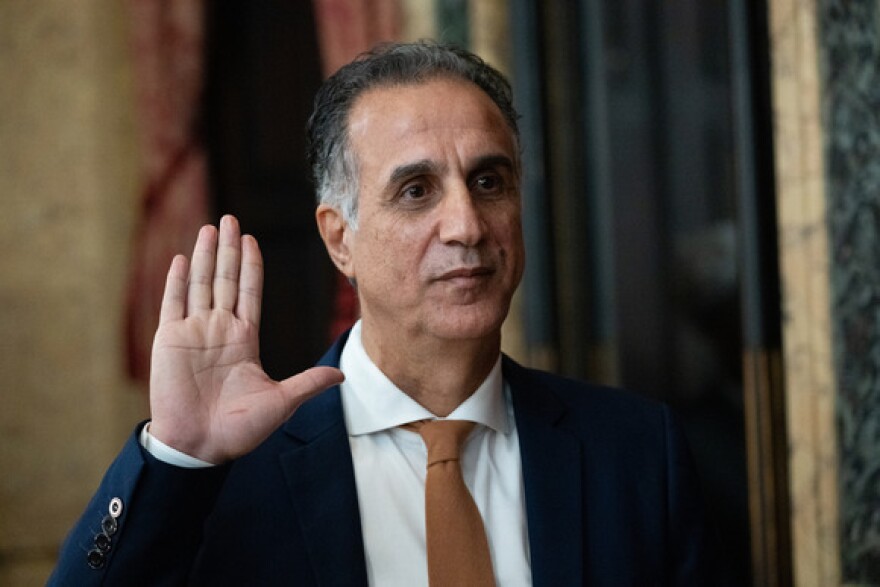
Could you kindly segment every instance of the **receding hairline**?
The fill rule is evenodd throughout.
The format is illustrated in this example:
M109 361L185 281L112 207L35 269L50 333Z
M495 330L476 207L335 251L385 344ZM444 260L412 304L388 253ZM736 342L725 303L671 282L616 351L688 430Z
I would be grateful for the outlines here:
M502 109L488 92L478 84L467 78L450 71L439 70L408 80L383 80L361 91L352 101L345 115L343 122L343 141L346 147L354 157L354 163L359 166L359 161L356 153L354 153L351 138L352 121L367 97L383 91L392 91L398 88L418 88L439 81L447 81L465 87L469 87L478 91L492 107L501 124L509 133L514 153L514 168L519 164L519 140L517 128L511 125L507 117Z
M443 70L427 71L422 75L417 76L407 80L391 79L378 80L374 83L362 89L352 100L347 110L345 120L345 129L349 125L351 116L365 96L378 92L393 90L397 88L416 88L440 81L446 81L475 89L493 105L504 124L513 133L514 137L518 137L518 128L513 126L502 108L488 91L473 80L468 78L453 71Z

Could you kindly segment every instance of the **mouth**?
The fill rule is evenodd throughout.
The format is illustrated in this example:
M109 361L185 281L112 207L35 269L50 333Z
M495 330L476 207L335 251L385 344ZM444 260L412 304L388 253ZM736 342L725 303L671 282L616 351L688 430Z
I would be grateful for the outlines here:
M479 266L474 267L462 267L450 270L440 275L437 279L439 281L456 281L460 280L464 281L471 280L475 280L489 276L495 271L489 267Z

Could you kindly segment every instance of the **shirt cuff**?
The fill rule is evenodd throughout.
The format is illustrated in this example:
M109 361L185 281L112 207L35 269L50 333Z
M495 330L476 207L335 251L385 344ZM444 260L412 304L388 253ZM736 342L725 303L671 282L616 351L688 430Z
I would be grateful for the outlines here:
M215 466L214 464L186 454L171 447L159 440L149 433L150 422L148 422L141 431L139 439L141 445L146 451L158 460L171 465L186 468L206 468Z

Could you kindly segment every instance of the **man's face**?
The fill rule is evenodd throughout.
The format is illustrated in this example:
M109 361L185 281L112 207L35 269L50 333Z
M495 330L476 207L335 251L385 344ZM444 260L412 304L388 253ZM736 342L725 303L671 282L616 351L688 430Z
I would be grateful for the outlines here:
M514 138L499 109L477 86L463 81L441 78L419 84L372 89L361 96L354 104L349 121L349 141L358 166L359 186L358 230L345 229L344 240L350 256L344 264L337 262L348 277L356 279L366 335L376 341L427 336L442 339L473 339L497 336L523 271L524 255L521 232L521 210Z

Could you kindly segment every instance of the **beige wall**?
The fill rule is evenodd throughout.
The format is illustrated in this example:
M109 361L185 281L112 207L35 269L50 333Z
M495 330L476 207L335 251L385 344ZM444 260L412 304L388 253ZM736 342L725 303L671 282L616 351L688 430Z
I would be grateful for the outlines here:
M124 3L114 0L3 0L0 4L0 256L0 506L0 585L43 585L57 549L132 426L145 412L143 396L123 377L120 338L124 278L137 195L137 167Z

